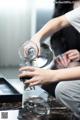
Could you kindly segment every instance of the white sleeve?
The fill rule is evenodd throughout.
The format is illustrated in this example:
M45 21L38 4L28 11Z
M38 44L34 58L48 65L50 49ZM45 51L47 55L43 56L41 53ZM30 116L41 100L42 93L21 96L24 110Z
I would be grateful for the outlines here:
M80 32L80 7L77 8L69 12L64 15L71 25L75 28Z

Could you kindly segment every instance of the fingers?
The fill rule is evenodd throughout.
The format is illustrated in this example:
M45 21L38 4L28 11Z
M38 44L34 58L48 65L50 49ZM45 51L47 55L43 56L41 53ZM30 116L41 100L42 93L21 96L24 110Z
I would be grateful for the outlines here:
M37 80L36 82L32 83L29 84L30 87L33 86L39 85L39 82Z
M62 67L67 67L67 66L69 63L69 61L66 55L64 54L60 55L59 55L56 60L57 64Z
M35 69L35 67L27 66L28 67L25 66L23 67L22 67L18 70L21 71L34 71Z
M74 60L78 61L80 57L79 51L75 49L76 50L69 50L69 51L65 53L71 61L72 60L76 61Z
M70 59L69 59L67 54L64 53L63 56L64 62L67 66L70 62Z
M71 54L73 50L68 50L70 51L65 52L66 55Z
M67 55L71 54L75 54L79 52L77 49L74 49L70 50L64 53Z
M67 56L64 54L61 55L62 58L61 63L65 66L67 66L68 62Z
M38 55L36 56L40 56L41 54L41 52L40 43L36 43L37 49L38 51Z
M28 86L32 86L39 85L40 82L39 81L37 78L33 77L32 79L28 80L27 80L23 83L28 84L30 85Z
M68 58L74 57L77 56L77 53L72 53L72 52L68 54L67 53Z
M79 59L79 57L75 55L76 56L69 56L69 59L72 61L78 61Z
M77 53L72 53L67 56L71 57L75 56L73 57L78 57L80 55Z
M18 76L20 78L21 78L25 77L26 79L30 77L30 78L34 76L35 72L34 74L35 68L33 67L22 67L19 69L20 73Z
M64 53L67 55L71 55L69 56L75 55L79 55L79 51L76 49L72 49L74 50L70 50Z
M55 62L60 68L63 64L62 65L62 60L61 56L58 56Z
M33 77L34 75L34 73L32 72L24 71L26 72L23 71L22 73L17 76L20 78L24 78L24 76L27 80L28 77Z

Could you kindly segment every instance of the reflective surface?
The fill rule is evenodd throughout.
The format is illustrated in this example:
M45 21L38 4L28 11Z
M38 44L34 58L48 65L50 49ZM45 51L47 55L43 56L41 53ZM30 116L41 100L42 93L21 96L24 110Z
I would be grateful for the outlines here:
M27 41L21 45L18 52L19 54L19 56L22 62L24 62L24 63L26 66L28 61L29 66L31 62L36 58L38 54L38 50L37 46L34 42L27 40L29 41Z
M25 101L24 106L26 109L26 110L30 112L30 111L35 114L40 115L46 115L50 114L50 108L48 104L43 98L39 97L33 97L29 98Z

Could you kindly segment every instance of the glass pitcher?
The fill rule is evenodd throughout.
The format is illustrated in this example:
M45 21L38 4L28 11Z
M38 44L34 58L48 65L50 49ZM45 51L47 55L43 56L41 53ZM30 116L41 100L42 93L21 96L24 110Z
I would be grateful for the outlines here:
M42 115L47 114L49 114L50 110L49 106L47 102L48 94L45 92L44 91L40 86L30 87L27 86L29 85L24 84L24 91L23 96L22 107L25 108L26 106L26 110L28 110L34 113ZM26 42L20 47L19 52L19 56L21 60L22 64L21 62L22 65L20 66L34 66L33 62L37 57L38 53L38 49L37 45L33 42L32 41L28 41ZM23 81L28 80L31 78L27 78L27 77L25 78L21 78L20 77L21 81L25 82ZM22 71L20 72L24 72L26 71Z

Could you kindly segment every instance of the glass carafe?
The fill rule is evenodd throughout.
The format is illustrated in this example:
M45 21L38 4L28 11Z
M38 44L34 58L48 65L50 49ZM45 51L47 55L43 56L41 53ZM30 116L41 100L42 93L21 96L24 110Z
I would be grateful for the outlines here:
M43 115L45 114L49 114L50 110L49 105L48 106L47 100L48 96L46 92L44 92L40 86L30 87L27 86L29 85L24 84L24 91L23 96L22 107L25 108L26 106L26 110L28 110L37 114ZM38 53L38 49L37 45L33 42L32 41L28 41L26 42L20 47L19 52L19 56L21 60L21 66L34 66L34 64L33 64L35 59L37 58ZM20 77L21 81L25 82L23 81L28 80L31 78L27 77L25 78L21 78ZM23 72L28 72L26 71L20 71Z

